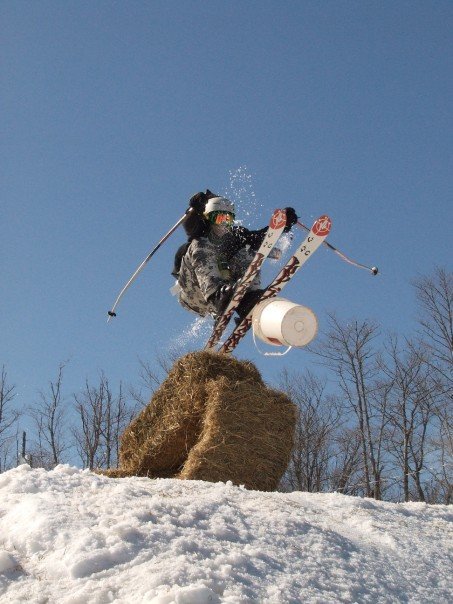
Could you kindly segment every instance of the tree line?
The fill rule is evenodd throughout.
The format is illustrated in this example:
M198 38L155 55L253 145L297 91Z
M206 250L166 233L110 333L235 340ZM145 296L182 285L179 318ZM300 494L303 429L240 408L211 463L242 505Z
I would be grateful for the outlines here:
M431 503L453 503L453 416L453 273L437 267L432 275L421 277L412 283L419 306L420 316L415 335L411 338L385 334L377 323L368 319L345 321L331 314L326 331L309 350L324 373L308 370L303 373L283 370L277 384L299 407L293 453L280 489L316 492L333 492L396 501L421 501ZM76 456L83 468L117 468L120 434L150 398L140 390L124 389L122 383L114 392L105 374L101 374L94 385L86 380L83 388L68 399L62 394L65 365L61 364L54 378L29 409L20 411L15 406L16 387L10 383L5 366L0 372L0 472L18 464L21 438L18 429L20 416L26 413L32 425L27 451L31 465L49 469ZM141 363L141 377L148 394L155 389L175 359L159 359L157 363Z
M299 411L295 445L290 464L282 485L284 489L317 492L335 492L398 501L419 501L433 503L453 503L453 497L453 273L437 268L433 275L417 279L413 284L419 305L420 315L416 335L411 338L382 334L379 324L369 320L342 322L334 315L330 315L328 329L311 350L317 360L327 371L327 377L322 378L310 371L300 374L283 372L279 385L298 405ZM336 386L329 389L331 381Z

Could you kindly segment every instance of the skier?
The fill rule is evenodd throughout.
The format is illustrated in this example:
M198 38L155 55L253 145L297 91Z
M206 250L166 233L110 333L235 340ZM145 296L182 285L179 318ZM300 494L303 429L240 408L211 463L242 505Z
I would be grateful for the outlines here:
M236 283L243 275L264 238L268 227L253 232L241 226L234 225L235 213L234 204L226 198L216 195L207 188L206 192L200 192L191 197L189 204L193 210L187 217L183 224L189 240L177 250L172 274L177 280L176 286L172 287L172 292L178 295L179 302L185 308L202 316L211 315L216 319L221 315L233 295ZM248 290L236 310L240 318L246 315L259 299L263 291L260 287L259 273L252 282ZM284 231L288 232L298 219L294 208L287 207L286 212L287 221Z

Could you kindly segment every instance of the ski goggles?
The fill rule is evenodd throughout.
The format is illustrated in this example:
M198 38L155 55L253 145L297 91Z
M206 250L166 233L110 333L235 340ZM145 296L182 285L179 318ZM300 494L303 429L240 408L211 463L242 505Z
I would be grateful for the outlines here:
M234 213L222 211L213 211L208 214L207 218L211 224L222 225L232 225L234 221L235 217Z

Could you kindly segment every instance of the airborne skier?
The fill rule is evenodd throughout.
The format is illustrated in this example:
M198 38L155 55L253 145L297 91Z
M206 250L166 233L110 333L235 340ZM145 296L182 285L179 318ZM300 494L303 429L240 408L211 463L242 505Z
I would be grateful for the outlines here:
M189 205L193 210L184 221L183 225L188 236L188 241L178 249L172 273L178 281L172 289L183 307L202 316L211 315L216 319L220 316L228 304L234 292L235 286L246 270L266 235L268 227L253 231L234 224L235 216L234 204L226 198L216 195L209 190L200 192L191 197ZM246 316L250 309L261 296L259 273L251 283L248 290L235 310L240 317ZM297 222L298 218L293 208L286 208L286 232Z
M140 273L161 246L182 223L188 236L188 241L177 250L172 274L178 279L171 292L177 296L183 307L202 316L211 315L215 320L213 331L205 347L208 351L218 343L233 313L237 311L236 327L218 351L229 354L250 327L253 308L259 301L263 302L278 294L295 273L322 243L351 265L370 271L374 275L378 275L378 268L365 265L352 259L325 240L330 230L330 218L325 215L318 218L310 229L298 220L295 210L290 207L275 210L267 227L252 231L234 224L235 208L231 201L206 190L191 197L187 210L160 240L136 269L121 290L108 313L110 319L117 316L116 309L123 296ZM263 261L271 255L281 233L288 231L296 224L309 232L306 238L271 283L264 290L260 289L259 272Z

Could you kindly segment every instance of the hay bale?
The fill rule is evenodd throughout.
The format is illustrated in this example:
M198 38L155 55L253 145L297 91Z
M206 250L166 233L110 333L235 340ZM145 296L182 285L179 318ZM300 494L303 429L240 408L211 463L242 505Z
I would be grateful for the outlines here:
M296 417L296 407L284 394L266 387L257 369L252 363L238 360L232 357L210 352L189 353L177 361L160 387L154 394L149 404L131 423L122 436L120 450L120 469L101 472L112 477L128 476L173 477L211 481L231 481L235 484L258 490L275 490L290 460Z
M110 478L122 478L127 477L134 476L134 473L129 471L117 468L112 468L108 469L96 469L93 471L97 474L106 476Z
M113 468L105 469L97 468L92 471L97 474L106 476L110 478L122 478L135 476L140 475L144 475L152 477L145 473L139 474L130 469L118 468ZM158 477L169 478L174 478L174 472L170 471L166 473L162 472Z
M259 372L252 363L239 361L231 357L210 352L197 352L186 355L177 361L160 387L154 394L149 404L131 423L125 431L121 439L120 454L120 469L131 474L158 477L167 477L176 475L183 465L190 451L198 441L203 424L203 419L209 394L217 381L223 377L231 386L244 381L251 381L257 386L264 386Z
M285 394L266 387L262 382L258 383L251 378L232 383L224 376L210 383L201 435L197 443L190 451L183 468L177 477L185 479L197 479L215 482L231 480L236 485L244 485L250 489L270 491L277 487L288 465L293 445L294 430L296 419L296 407Z

